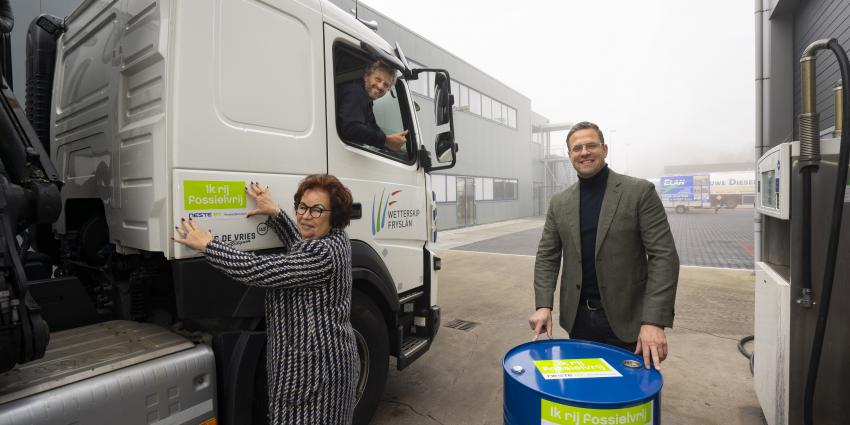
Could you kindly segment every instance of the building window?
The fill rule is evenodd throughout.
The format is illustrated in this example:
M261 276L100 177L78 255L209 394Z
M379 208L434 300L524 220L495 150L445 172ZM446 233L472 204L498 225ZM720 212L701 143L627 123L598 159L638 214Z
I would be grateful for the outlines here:
M469 90L470 112L477 115L481 115L481 97L480 93L472 89Z
M457 192L456 181L456 176L446 176L446 202L457 202L457 197L456 190Z
M446 202L446 176L437 174L431 174L432 184L432 189L435 194L436 202Z
M514 179L483 177L461 177L474 180L474 199L477 201L509 201L518 199L518 180ZM431 178L436 202L440 203L453 202L457 202L457 185L459 181L457 176L432 174ZM464 180L460 180L461 185Z
M493 120L504 124L506 120L503 120L502 112L502 105L500 102L493 100L492 106Z
M453 80L451 84L451 89L454 96L454 101L453 106L459 109L464 107L468 107L465 111L499 123L513 129L517 128L516 118L517 110L482 93L463 84ZM429 73L429 82L433 83L432 73ZM429 85L431 96L433 96L433 88ZM419 88L412 89L419 94Z
M489 184L492 191L488 197L487 194L487 183L485 183L485 193L483 197L488 200L501 201L514 200L518 200L518 180L516 179L492 178L494 179L483 179L491 181Z
M484 118L491 119L492 119L492 100L488 96L482 95L482 114L481 114Z
M483 178L483 193L482 200L493 200L493 178Z
M505 181L505 200L518 200L518 181L515 179L509 179Z
M469 104L469 89L465 86L461 84L459 87L460 98L460 102L459 106L461 107L470 105Z
M493 179L493 200L505 200L504 191L504 179Z
M532 143L538 144L542 144L544 138L542 133L537 132L533 132L532 135Z

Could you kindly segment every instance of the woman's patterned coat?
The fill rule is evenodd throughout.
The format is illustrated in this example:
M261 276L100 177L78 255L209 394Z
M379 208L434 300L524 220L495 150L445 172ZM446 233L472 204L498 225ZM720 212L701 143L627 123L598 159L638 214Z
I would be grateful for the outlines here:
M285 253L281 255L257 255L240 251L217 241L210 242L204 253L208 262L232 278L248 285L265 288L265 304L268 342L267 359L269 398L269 424L350 424L355 406L355 387L358 379L359 362L353 329L349 321L352 285L350 240L344 230L334 228L323 238L302 240L294 222L282 211L274 218L269 218L267 222L283 242Z

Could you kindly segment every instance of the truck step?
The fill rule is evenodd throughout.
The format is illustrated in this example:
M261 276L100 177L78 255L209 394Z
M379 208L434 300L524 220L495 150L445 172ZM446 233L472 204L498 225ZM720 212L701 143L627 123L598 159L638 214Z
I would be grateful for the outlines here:
M397 358L397 369L402 370L427 351L430 347L430 339L414 336L405 336L403 341L400 347L399 354Z

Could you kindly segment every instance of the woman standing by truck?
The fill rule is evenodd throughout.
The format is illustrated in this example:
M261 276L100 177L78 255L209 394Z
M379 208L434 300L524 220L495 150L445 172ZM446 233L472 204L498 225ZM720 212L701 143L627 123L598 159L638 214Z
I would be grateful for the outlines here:
M245 191L256 203L256 208L248 213L248 217L259 214L269 215L267 222L283 243L284 253L276 255L258 255L237 250L213 239L211 232L203 230L192 220L183 220L175 241L202 252L209 263L232 278L244 284L266 288L265 305L269 354L267 358L269 407L269 424L350 424L356 402L355 388L359 371L359 361L350 316L352 282L350 241L344 229L349 224L352 206L352 193L335 177L324 173L307 176L301 183L294 197L297 224L292 221L271 198L268 188L253 181Z

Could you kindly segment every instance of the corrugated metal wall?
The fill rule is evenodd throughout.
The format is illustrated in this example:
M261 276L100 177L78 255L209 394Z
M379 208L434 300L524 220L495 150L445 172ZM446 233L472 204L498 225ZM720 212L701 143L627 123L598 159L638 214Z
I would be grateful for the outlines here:
M846 50L850 49L850 1L844 0L809 0L802 1L796 14L794 26L794 57L798 59L807 45L821 38L836 38ZM840 79L840 72L834 56L831 52L819 52L817 66L817 108L820 115L820 127L821 131L833 127L835 118L833 89L834 83ZM800 113L801 94L800 79L800 68L798 64L794 71L795 92L794 97L794 105L795 117ZM795 121L794 130L796 140L798 137L798 125Z

